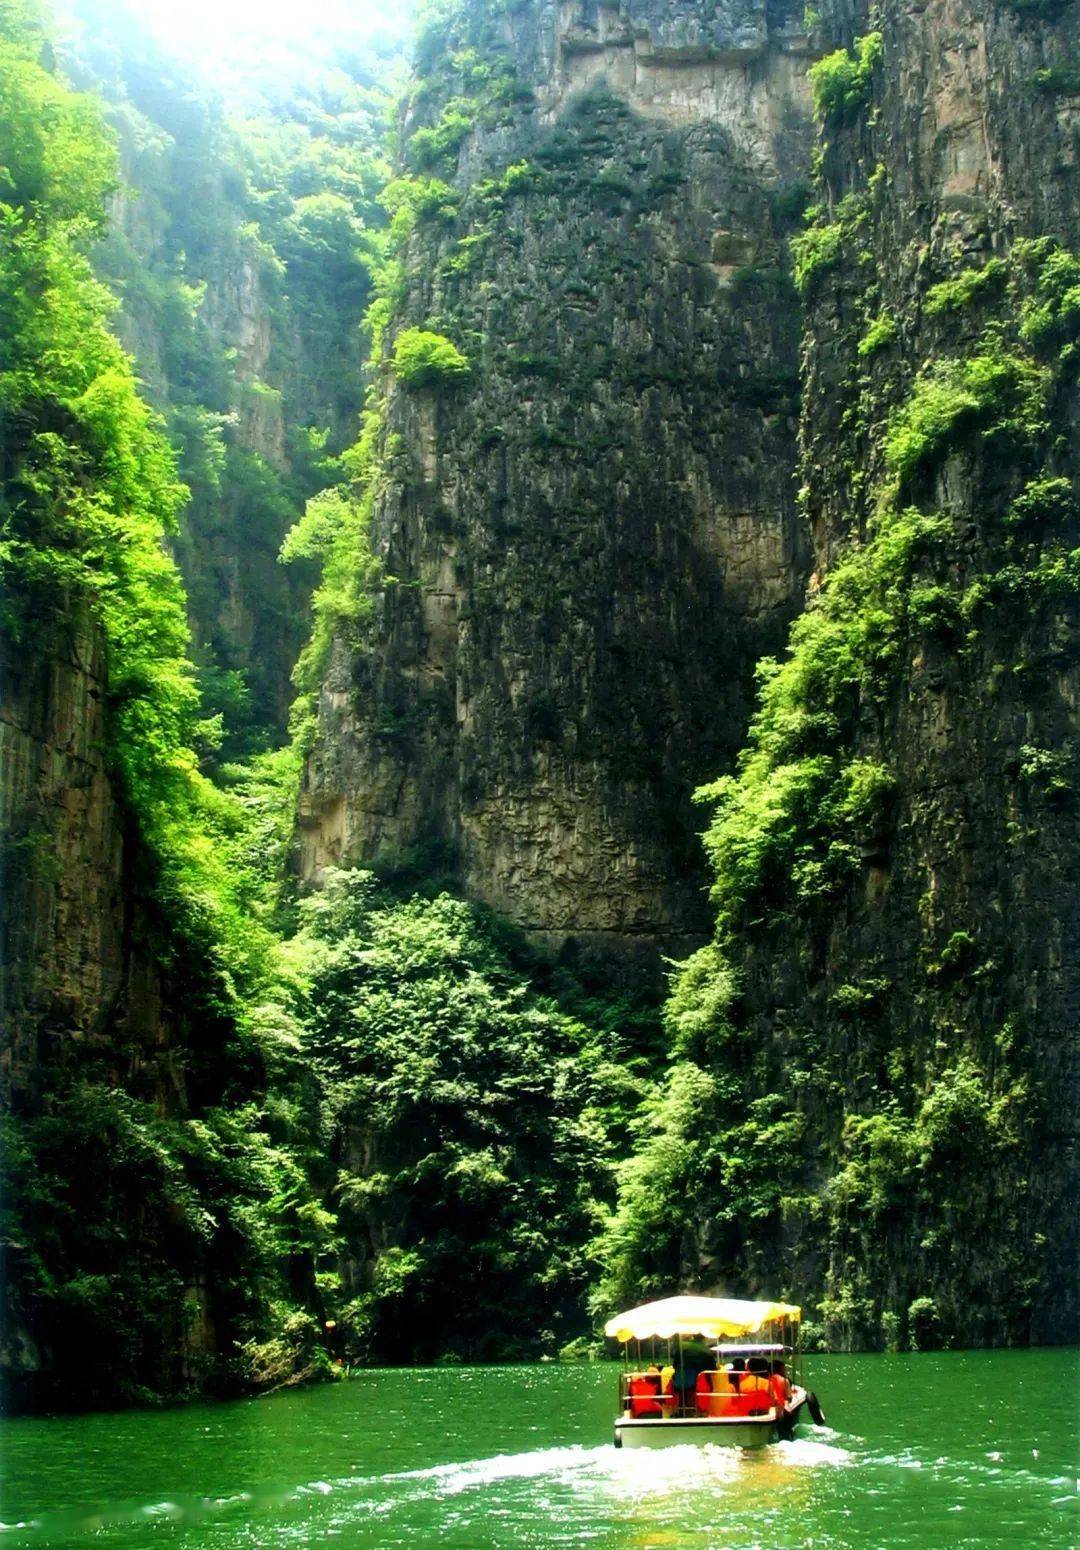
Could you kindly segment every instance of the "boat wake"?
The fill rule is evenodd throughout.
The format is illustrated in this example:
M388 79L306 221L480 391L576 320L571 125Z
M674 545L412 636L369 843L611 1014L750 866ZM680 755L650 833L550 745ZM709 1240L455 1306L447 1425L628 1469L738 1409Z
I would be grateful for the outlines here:
M612 1503L685 1498L687 1490L729 1488L741 1481L760 1486L762 1470L788 1472L852 1463L852 1454L832 1441L798 1439L747 1452L732 1448L692 1445L655 1451L620 1452L608 1444L559 1446L386 1473L358 1473L312 1480L277 1490L243 1491L216 1497L182 1498L139 1504L116 1504L89 1512L47 1514L31 1522L0 1523L0 1533L11 1545L57 1543L93 1534L107 1543L112 1534L126 1542L133 1527L154 1525L158 1537L164 1528L270 1515L294 1522L278 1523L278 1534L285 1539L309 1533L313 1512L338 1530L367 1516L384 1518L427 1501L460 1497L525 1482L543 1481L544 1495L562 1499L602 1495Z

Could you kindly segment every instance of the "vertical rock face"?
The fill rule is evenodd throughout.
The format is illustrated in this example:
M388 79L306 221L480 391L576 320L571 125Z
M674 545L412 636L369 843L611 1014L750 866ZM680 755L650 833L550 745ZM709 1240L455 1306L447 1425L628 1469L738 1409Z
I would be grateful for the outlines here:
M469 359L469 376L390 381L373 524L385 575L365 649L336 642L303 791L304 870L448 850L465 888L539 933L606 944L690 937L707 924L686 793L730 765L745 736L752 664L777 645L804 592L841 577L833 607L851 670L807 646L769 779L733 867L768 871L767 841L783 862L721 927L726 1027L702 1038L721 999L715 984L688 1020L687 1049L704 1069L694 1104L671 1105L701 1166L657 1275L665 1286L680 1254L687 1279L749 1290L775 1287L779 1255L794 1291L817 1301L836 1343L1059 1338L1074 1318L1076 1038L1080 859L1076 820L1076 278L1075 5L893 0L871 19L860 7L828 6L816 52L875 30L880 38L819 79L824 125L817 214L797 250L804 300L800 453L792 448L798 315L784 269L787 213L809 161L804 38L780 7L527 7L495 20L473 5L427 55L405 124L405 162L425 183L404 253L389 339L407 326L446 335ZM783 806L803 779L809 808Z
M200 660L216 669L244 675L255 721L279 730L287 719L291 669L304 638L309 585L277 562L282 537L303 506L300 484L286 430L286 390L292 390L298 351L281 326L281 267L251 226L240 154L222 122L198 103L180 108L157 88L141 92L135 71L132 101L125 80L99 81L89 74L85 83L108 94L121 156L122 188L111 200L109 231L97 254L97 268L121 300L114 326L134 357L152 403L164 414L192 494L175 543L188 594L190 622ZM313 422L326 405L288 403L290 423Z
M7 844L3 864L0 1006L5 1034L2 1073L5 1099L16 1106L39 1095L43 1080L69 1042L116 1051L136 1029L148 1052L163 1038L164 1016L145 922L130 902L130 836L104 764L104 672L100 639L93 628L75 619L35 656L5 649L0 706L0 754L4 768L2 825Z
M0 829L4 837L0 857L0 1112L17 1120L34 1114L81 1068L105 1070L117 1086L147 1095L160 1114L184 1112L183 1049L166 1009L153 926L133 880L139 850L105 764L105 671L100 633L87 619L73 616L50 636L42 631L32 653L5 644L0 652ZM28 1248L6 1226L0 1270L0 1387L5 1405L21 1408L79 1388L73 1373L52 1373L53 1353L39 1342L38 1286ZM205 1332L194 1318L188 1330L176 1324L159 1332L161 1347L146 1360L146 1376L179 1386ZM206 1288L196 1288L192 1264L188 1299L205 1322ZM14 1151L6 1163L21 1186L18 1155Z
M788 1106L786 1198L767 1228L721 1221L716 1200L701 1202L695 1266L768 1284L777 1254L821 1306L835 1341L1064 1339L1076 1323L1077 1015L1080 1004L1080 842L1076 815L1078 714L1077 293L1080 216L1072 55L1076 5L1032 8L968 0L896 3L879 8L880 62L822 94L825 114L820 213L801 253L807 324L802 428L804 485L819 577L829 580L847 555L867 557L826 604L832 647L804 638L788 711L775 711L762 738L778 804L792 771L853 757L890 793L871 822L853 815L821 845L822 808L793 816L791 856L766 905L734 906L720 946L737 979L732 1025L753 1055L748 1097ZM819 691L834 668L826 650L850 652L842 694Z
M810 314L804 474L823 555L854 538L883 482L881 419L845 414L867 388L879 411L902 397L922 362L1033 356L1050 381L1041 432L1025 443L987 422L987 435L961 436L938 462L917 472L901 494L925 511L944 513L951 531L951 555L926 579L967 598L964 623L933 622L913 639L879 724L865 715L862 750L885 759L898 781L892 842L867 862L847 909L804 958L823 973L826 989L875 973L888 982L881 1027L843 1030L838 1045L855 1084L851 1111L864 1107L892 1057L920 1096L945 1095L944 1070L978 1070L991 1122L974 1110L954 1138L964 1162L945 1166L931 1206L887 1233L863 1281L893 1306L930 1291L944 1325L985 1338L1064 1338L1076 1317L1076 1211L1077 1016L1080 1011L1080 852L1074 790L1080 699L1077 588L1038 582L1080 543L1077 509L1064 495L1056 519L1025 516L1048 479L1076 491L1079 414L1074 344L1036 327L1030 294L1049 285L1047 267L1020 257L1023 239L1051 239L1080 250L1076 96L1060 94L1079 20L1075 3L1038 11L980 0L940 0L926 7L886 4L881 22L884 56L864 121L838 136L826 155L826 186L833 200L885 167L882 204L871 225L876 297L847 263ZM833 1241L829 1271L834 1287L852 1292L858 1331L859 1227L855 1221ZM860 360L851 314L867 304L898 323L896 343ZM985 1150L995 1104L1016 1104L1016 1130L990 1161ZM986 277L986 289L964 304L934 286L972 269ZM860 466L873 472L861 493L850 480Z
M441 211L420 213L404 254L404 291L393 325L438 329L465 351L471 371L459 385L391 385L373 529L385 576L367 651L337 647L319 704L319 734L302 795L303 871L312 878L328 863L388 861L433 846L449 851L465 888L539 934L609 946L692 936L708 928L689 791L732 758L747 724L753 662L778 643L805 585L806 553L794 499L798 316L784 245L808 166L806 39L783 7L526 5L499 19L471 4L421 74L406 120L405 163L452 181ZM463 101L470 129L445 156L437 136Z

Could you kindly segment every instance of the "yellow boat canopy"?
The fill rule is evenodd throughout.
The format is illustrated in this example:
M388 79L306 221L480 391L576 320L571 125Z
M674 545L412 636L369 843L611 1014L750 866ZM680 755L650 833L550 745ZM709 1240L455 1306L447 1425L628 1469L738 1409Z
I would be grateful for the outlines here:
M783 1320L800 1321L801 1309L797 1306L778 1302L756 1301L685 1295L656 1301L617 1315L605 1324L605 1335L624 1343L631 1340L670 1339L676 1336L701 1337L717 1340L753 1335L770 1323Z

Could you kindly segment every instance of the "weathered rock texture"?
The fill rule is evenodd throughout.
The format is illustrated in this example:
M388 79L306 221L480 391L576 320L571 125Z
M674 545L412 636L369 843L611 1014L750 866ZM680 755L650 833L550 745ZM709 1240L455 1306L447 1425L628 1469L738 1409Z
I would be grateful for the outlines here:
M435 326L470 356L470 378L456 388L391 388L373 535L387 575L366 652L338 648L325 683L301 807L304 875L338 862L394 863L407 853L449 851L464 889L543 936L610 947L693 937L709 924L690 794L698 780L730 762L747 725L753 662L777 643L803 592L807 556L794 500L798 317L783 240L808 164L806 38L783 7L661 8L526 5L496 19L480 4L467 6L429 66L405 118L406 161L421 165L408 137L439 121L444 103L470 95L476 124L451 159L427 168L452 179L457 213L421 218L404 251L405 289L393 326ZM489 71L478 88L470 71L470 47Z
M3 870L0 1004L5 1035L1 1068L5 1091L16 1103L38 1096L52 1066L68 1041L115 1048L127 1042L124 1030L136 1030L150 1047L165 1040L160 984L147 937L147 923L131 903L131 835L105 766L104 686L101 644L96 631L73 618L48 649L31 656L5 648L0 705L2 821L7 843Z
M191 1045L175 985L167 984L168 936L146 893L147 863L106 763L106 675L100 632L77 610L50 632L40 630L34 653L4 645L0 654L0 987L0 1114L32 1118L89 1078L148 1102L161 1117L189 1112ZM32 1409L79 1395L87 1354L69 1348L79 1326L80 1308L74 1302L60 1326L42 1319L32 1256L5 1224L0 1280L0 1404ZM132 1355L138 1380L174 1393L197 1381L215 1347L203 1253L194 1247L180 1263L184 1309L164 1310L157 1326ZM137 1219L149 1272L157 1272L155 1223L147 1209ZM90 1164L74 1132L66 1140L72 1178ZM103 1172L96 1178L98 1208L123 1187ZM10 1176L25 1188L18 1152L6 1158ZM106 1267L84 1261L71 1268L89 1278ZM68 1174L49 1182L62 1194ZM82 1181L92 1197L95 1183Z
M390 387L373 527L386 575L366 649L336 643L301 805L304 870L449 853L463 887L542 935L609 945L690 937L706 923L688 796L698 778L730 768L748 723L750 671L803 598L868 533L895 476L883 456L888 428L927 364L1010 348L1054 379L1048 431L1020 453L1014 427L979 440L979 410L894 500L947 518L948 538L917 580L900 668L864 700L848 756L882 767L894 791L886 825L844 837L862 849L856 882L766 920L745 920L726 946L740 984L732 1012L744 1082L730 1155L658 1274L666 1286L680 1251L687 1278L737 1290L774 1289L779 1262L841 1342L1053 1339L1074 1328L1076 1041L1080 861L1071 757L1078 729L1075 587L1043 584L1075 533L1018 538L1008 515L1028 480L1075 478L1076 389L1071 355L1050 363L1017 327L1021 280L930 309L929 288L1045 234L1076 246L1075 5L893 0L872 20L861 7L831 6L812 44L818 54L879 27L884 55L824 126L818 226L837 225L807 285L800 458L793 449L796 311L785 274L784 214L809 161L801 22L777 7L524 7L497 19L473 5L426 57L405 125L405 162L451 180L456 197L430 197L408 242L390 335L407 324L444 332L471 360L467 382ZM792 493L799 460L811 558ZM753 1146L777 1122L767 1166Z
M742 978L736 1025L757 1053L752 1095L783 1094L795 1114L790 1139L800 1161L784 1185L790 1199L771 1229L701 1226L697 1270L772 1285L778 1256L807 1295L819 1295L834 1342L1069 1340L1078 1313L1077 1022L1080 1015L1080 845L1075 797L1080 665L1076 581L1077 511L1064 497L1053 518L1021 514L1039 480L1059 479L1076 491L1079 408L1069 325L1041 332L1017 313L1047 259L1016 244L1049 236L1076 251L1080 243L1076 97L1066 95L1077 6L1036 7L957 0L914 6L892 0L876 16L884 50L862 105L825 123L821 220L844 228L840 251L809 284L802 426L803 477L819 576L871 531L882 501L944 515L946 537L918 565L901 662L879 693L863 685L854 752L886 769L896 785L887 826L865 837L858 879L823 906L744 926L727 950ZM952 438L887 497L886 427L930 362L962 362L986 350L1037 361L1052 381L1044 431L1031 438L1010 429L1005 407L957 422ZM951 304L930 288L973 269L984 273L983 288ZM858 348L882 317L894 330L877 348Z

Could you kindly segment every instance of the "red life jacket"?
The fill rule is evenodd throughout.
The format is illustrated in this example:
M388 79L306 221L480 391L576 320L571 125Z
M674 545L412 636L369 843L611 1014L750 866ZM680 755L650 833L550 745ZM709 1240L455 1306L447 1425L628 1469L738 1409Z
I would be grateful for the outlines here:
M630 1409L632 1418L638 1418L663 1415L663 1411L656 1398L660 1391L660 1374L640 1374L631 1377L629 1381Z

